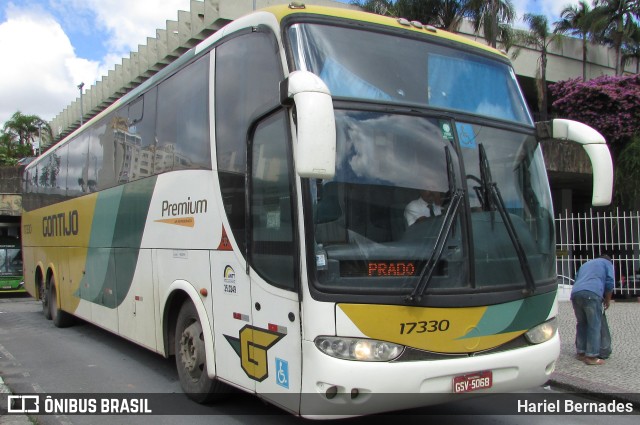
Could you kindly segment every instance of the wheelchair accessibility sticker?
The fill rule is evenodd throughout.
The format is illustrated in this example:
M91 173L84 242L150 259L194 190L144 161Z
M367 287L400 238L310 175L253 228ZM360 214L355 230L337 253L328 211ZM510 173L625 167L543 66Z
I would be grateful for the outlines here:
M276 357L275 361L276 369L276 383L280 386L289 389L289 381L288 362Z

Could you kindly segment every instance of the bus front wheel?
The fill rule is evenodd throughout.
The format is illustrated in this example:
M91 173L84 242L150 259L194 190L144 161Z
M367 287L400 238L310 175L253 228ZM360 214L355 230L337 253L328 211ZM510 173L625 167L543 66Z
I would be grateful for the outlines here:
M214 401L221 392L222 383L214 379L209 378L207 369L205 343L201 323L195 307L191 302L187 301L181 307L177 320L175 336L175 361L182 388L189 398L199 403L206 403Z

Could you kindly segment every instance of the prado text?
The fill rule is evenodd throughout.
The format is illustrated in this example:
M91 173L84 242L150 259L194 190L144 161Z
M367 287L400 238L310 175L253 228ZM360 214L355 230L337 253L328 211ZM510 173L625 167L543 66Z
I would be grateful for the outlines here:
M587 414L610 413L629 413L633 412L633 403L625 403L614 400L607 402L588 402L565 399L566 400L553 400L549 401L545 400L541 401L531 402L527 400L518 400L517 407L518 413L539 414Z

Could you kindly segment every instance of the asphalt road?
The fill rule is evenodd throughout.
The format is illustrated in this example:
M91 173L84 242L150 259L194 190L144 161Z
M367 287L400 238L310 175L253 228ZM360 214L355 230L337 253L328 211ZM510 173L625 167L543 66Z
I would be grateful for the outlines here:
M288 424L308 423L261 401L258 397L236 394L216 405L204 406L193 403L183 395L172 359L167 359L90 324L80 323L70 328L58 329L43 317L39 303L28 297L0 297L0 375L14 394L105 393L149 394L154 393L166 394L171 400L185 403L191 414L184 416L154 415L150 416L76 415L41 415L34 419L40 424L97 424L239 424ZM505 399L498 396L487 396L444 405L376 416L378 420L396 420L401 414L401 420L409 424L424 424L426 417L438 416L438 424L493 424L599 424L605 421L610 425L637 423L638 415L587 416L583 415L514 415L496 414ZM567 396L549 388L537 388L521 394L522 399L533 397L542 399ZM370 424L371 416L338 421L350 424ZM0 424L7 423L8 416L0 419Z

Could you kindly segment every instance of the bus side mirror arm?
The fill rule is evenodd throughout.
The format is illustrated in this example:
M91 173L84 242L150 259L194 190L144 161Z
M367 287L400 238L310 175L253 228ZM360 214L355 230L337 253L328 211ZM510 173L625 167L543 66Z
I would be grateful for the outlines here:
M537 123L537 131L539 139L557 139L573 141L579 144L583 147L590 159L592 165L593 175L593 183L592 206L605 206L611 204L613 191L613 179L614 175L612 158L604 137L597 131L589 126L576 121L564 119L555 119L550 121Z
M323 179L330 179L334 177L336 164L336 129L332 98L329 90L323 81L313 73L306 71L294 71L280 84L281 102L284 106L295 106L296 116L296 136L297 142L294 147L296 171L300 177Z

